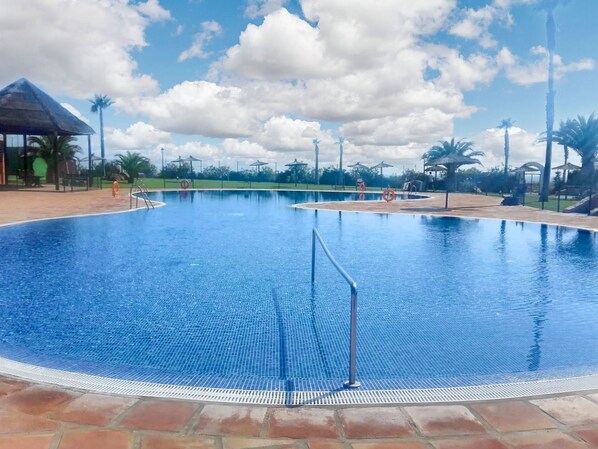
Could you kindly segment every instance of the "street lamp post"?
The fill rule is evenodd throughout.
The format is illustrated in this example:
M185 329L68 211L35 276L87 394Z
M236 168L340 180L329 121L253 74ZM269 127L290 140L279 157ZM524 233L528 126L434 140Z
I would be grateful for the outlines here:
M339 185L341 185L344 191L344 186L343 165L343 147L344 137L340 136L339 137L340 156L339 165Z
M166 186L164 170L164 149L162 146L161 151L161 158L162 172L163 184L163 188L167 187Z
M313 139L313 143L315 146L315 184L319 186L319 149L318 145L320 141L316 138Z

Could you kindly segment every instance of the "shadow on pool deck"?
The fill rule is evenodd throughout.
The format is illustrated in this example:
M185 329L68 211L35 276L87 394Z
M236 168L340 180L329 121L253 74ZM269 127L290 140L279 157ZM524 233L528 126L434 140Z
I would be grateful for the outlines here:
M329 449L567 449L598 448L598 391L531 399L408 406L312 407L307 404L295 408L231 405L105 395L38 384L0 376L0 449L239 449L248 448ZM503 207L496 204L501 199L476 195L451 194L450 209L444 211L443 194L432 194L425 206L411 201L389 203L381 202L348 202L317 205L323 209L385 213L417 213L539 222L598 230L598 218L570 214L566 215L519 206ZM109 190L48 195L33 191L0 191L0 224L33 219L128 209L130 200L123 192L113 199Z

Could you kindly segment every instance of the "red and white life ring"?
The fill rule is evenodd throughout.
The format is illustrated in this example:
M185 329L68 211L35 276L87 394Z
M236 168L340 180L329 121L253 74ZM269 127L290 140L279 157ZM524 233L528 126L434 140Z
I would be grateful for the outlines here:
M182 188L186 190L187 188L188 190L190 183L189 185L189 181L188 181L184 179L185 180L181 180L180 184Z
M393 189L387 188L382 193L382 198L387 202L392 202L396 197L395 191Z

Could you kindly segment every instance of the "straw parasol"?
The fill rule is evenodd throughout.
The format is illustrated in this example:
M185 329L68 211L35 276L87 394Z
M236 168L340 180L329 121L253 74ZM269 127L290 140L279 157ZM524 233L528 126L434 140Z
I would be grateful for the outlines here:
M251 164L249 165L252 167L257 167L257 172L259 176L260 168L261 166L268 165L269 163L261 161L259 159L257 160Z
M297 171L298 167L305 166L309 165L306 163L297 161L297 159L295 159L292 163L286 164L284 165L293 169L295 177L295 186L297 183Z
M393 165L386 163L383 160L382 162L370 168L373 170L375 170L379 169L380 171L380 175L383 176L383 168L386 168L393 167Z
M454 173L458 167L462 165L475 164L480 164L480 161L476 159L466 156L452 153L435 159L430 160L427 162L433 166L444 166L449 174ZM448 209L449 187L447 186L446 192L445 203L445 209Z
M193 171L193 162L202 162L202 160L190 155L190 156L183 160L190 163L190 167L192 173ZM179 158L180 160L180 155ZM200 170L201 172L201 169Z

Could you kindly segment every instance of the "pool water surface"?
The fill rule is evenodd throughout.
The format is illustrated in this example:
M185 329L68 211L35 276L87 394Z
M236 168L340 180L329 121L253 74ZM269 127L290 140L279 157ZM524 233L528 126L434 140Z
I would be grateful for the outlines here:
M46 367L123 379L227 388L320 390L338 387L348 376L350 294L348 285L319 250L316 256L316 283L311 285L311 231L316 226L336 259L357 282L359 291L357 375L364 389L446 387L594 374L598 372L598 294L598 242L595 233L561 227L495 220L317 211L290 207L298 203L341 199L342 194L319 194L311 192L201 191L155 193L152 197L168 204L164 207L132 213L42 221L0 228L0 252L3 256L0 286L0 356Z

